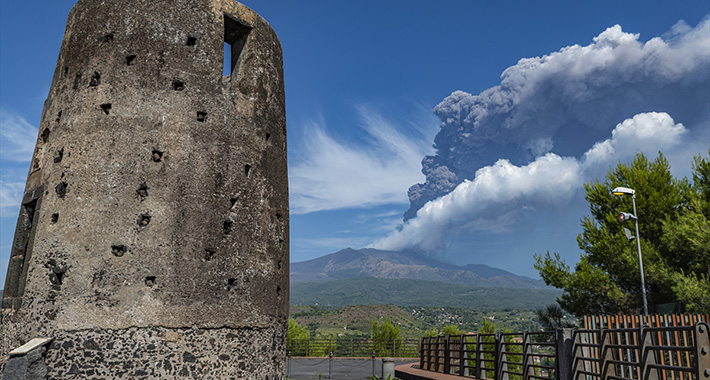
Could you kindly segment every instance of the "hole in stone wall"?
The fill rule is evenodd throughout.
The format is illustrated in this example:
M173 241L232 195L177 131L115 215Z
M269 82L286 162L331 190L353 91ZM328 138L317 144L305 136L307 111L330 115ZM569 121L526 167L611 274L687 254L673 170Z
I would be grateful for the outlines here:
M223 233L227 235L231 234L233 223L233 221L229 220L225 220L223 224Z
M237 67L239 62L240 57L247 40L251 28L237 20L225 15L224 18L224 48L223 75L232 75Z
M57 115L57 119L56 117L55 122L59 123L62 115L62 111L59 111Z
M109 32L105 34L103 38L103 42L109 43L113 41L114 37L114 32Z
M277 264L277 269L278 269L280 270L282 265L282 261L280 259Z
M142 198L144 198L148 196L148 192L149 188L145 182L143 182L143 183L139 185L139 187L136 191L138 195Z
M112 254L117 257L122 257L127 251L127 247L124 245L112 245L111 248Z
M36 210L37 200L34 200L27 203L23 204L25 212L26 212L28 221L30 226L31 226L33 222L34 216Z
M149 287L151 287L155 285L156 283L156 276L146 276L145 279L145 285Z
M189 36L187 37L186 46L195 46L197 38L193 36Z
M285 240L280 238L278 241L279 247L281 247L283 245L284 241Z
M281 290L280 286L277 286L276 289L276 294L278 298L281 294Z
M67 187L67 183L65 182L60 182L55 188L56 194L57 194L59 198L64 198L66 194Z
M151 215L147 214L141 214L139 219L138 220L138 225L141 226L145 226L149 224L151 220Z
M66 65L63 69L63 77L66 77L68 75L69 67L66 67Z
M271 134L267 132L265 135L265 141L268 141L270 139L271 135Z
M54 160L54 163L59 163L62 161L64 152L64 148L62 148L57 151L55 156L53 160Z
M202 122L206 121L207 116L207 112L203 110L204 111L197 111L197 121Z
M163 154L163 152L159 150L155 149L153 149L152 154L152 160L155 162L161 162Z
M73 85L73 89L78 89L79 85L81 82L82 77L81 73L76 73L75 76Z
M94 87L99 85L100 83L101 73L97 71L95 71L90 80L89 86Z
M56 263L56 260L50 259L44 266L50 270L49 276L49 280L54 290L61 290L61 285L63 284L63 280L68 269L63 265Z
M275 212L277 213L275 214L276 218L280 220L282 216L283 215L279 212Z
M136 55L129 55L127 56L126 57L126 65L130 67L133 61L136 57Z
M53 213L51 216L51 224L56 224L58 221L59 214L57 213Z
M57 268L56 266L53 270L49 275L50 282L54 285L62 285L65 273L63 272L57 272ZM60 289L55 289L58 290Z
M42 143L47 143L50 132L49 128L45 128L42 133L40 137L41 137Z
M182 80L178 79L174 79L172 82L172 86L175 91L182 91L184 88L184 83Z
M238 281L234 278L231 278L227 280L227 290L230 291L231 291L236 288L237 282Z
M231 207L232 208L234 208L238 200L238 196L236 196L230 199Z
M245 173L245 174L248 178L250 173L251 167L251 165L247 165L249 164L245 165L244 169Z
M204 258L205 261L209 261L215 256L216 252L214 249L205 249Z
M100 107L105 114L108 115L111 108L111 103L103 103L105 104L101 104Z

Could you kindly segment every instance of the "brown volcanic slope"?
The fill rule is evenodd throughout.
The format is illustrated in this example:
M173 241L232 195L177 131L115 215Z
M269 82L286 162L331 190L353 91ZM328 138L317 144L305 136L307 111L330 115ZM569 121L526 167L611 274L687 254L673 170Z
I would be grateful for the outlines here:
M348 248L322 257L307 261L291 263L290 272L291 284L307 282L372 277L390 279L408 279L434 281L483 287L522 288L546 288L545 282L514 274L500 269L478 264L471 264L464 266L458 266L441 262L409 253L368 249L355 250Z

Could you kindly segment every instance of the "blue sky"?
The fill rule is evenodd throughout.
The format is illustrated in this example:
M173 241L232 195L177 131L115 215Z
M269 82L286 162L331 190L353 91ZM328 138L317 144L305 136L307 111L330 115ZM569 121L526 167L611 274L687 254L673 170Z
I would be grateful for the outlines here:
M558 250L571 264L579 258L576 242L580 219L587 211L581 184L596 177L618 161L628 161L636 150L654 156L659 149L668 154L676 175L688 175L690 156L705 152L710 145L709 92L710 29L706 27L710 6L706 1L598 1L594 2L466 1L273 1L243 1L271 24L280 37L284 52L291 197L291 261L303 261L348 247L411 249L457 263L483 263L537 278L531 254ZM0 2L0 278L3 283L20 199L44 101L50 85L68 13L74 1L59 0L38 2ZM451 185L403 226L402 214L409 208L408 187L425 181L421 164L422 156L440 154L431 146L443 120L451 142L476 147L470 157L458 153L445 160L459 159L459 169L449 162L431 169L429 183ZM553 185L565 190L555 194L549 187Z

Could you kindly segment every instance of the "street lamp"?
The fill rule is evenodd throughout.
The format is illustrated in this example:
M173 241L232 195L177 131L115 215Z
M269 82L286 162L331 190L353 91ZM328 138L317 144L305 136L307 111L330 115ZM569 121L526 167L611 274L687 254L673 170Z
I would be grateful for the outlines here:
M637 214L635 200L635 190L624 187L617 187L612 190L612 194L618 196L631 195L633 207L633 214L625 213L620 213L618 217L620 222L624 222L628 220L635 220L635 228L636 234L635 238L637 242L638 255L639 259L641 280L641 286L643 299L644 315L648 316L647 302L643 266L641 251L640 239ZM631 237L627 229L624 230L629 241L633 240L634 237Z

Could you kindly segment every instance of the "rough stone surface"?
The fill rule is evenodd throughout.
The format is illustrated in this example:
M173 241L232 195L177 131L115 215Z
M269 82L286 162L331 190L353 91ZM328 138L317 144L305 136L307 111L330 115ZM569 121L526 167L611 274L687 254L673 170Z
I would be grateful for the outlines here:
M224 0L79 0L70 13L50 92L43 111L35 156L32 162L15 235L0 317L0 362L6 361L8 352L36 335L55 338L47 357L50 378L160 378L189 377L200 373L219 378L280 378L283 374L284 340L288 314L288 202L284 92L281 48L277 36L263 19L240 3ZM225 41L231 44L232 74L221 75Z
M8 362L2 374L2 380L30 380L45 379L48 372L45 362L45 356L47 349L43 346L39 346L25 354L11 357Z

